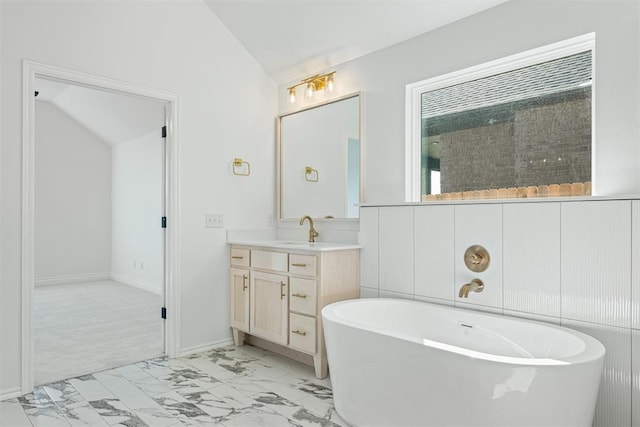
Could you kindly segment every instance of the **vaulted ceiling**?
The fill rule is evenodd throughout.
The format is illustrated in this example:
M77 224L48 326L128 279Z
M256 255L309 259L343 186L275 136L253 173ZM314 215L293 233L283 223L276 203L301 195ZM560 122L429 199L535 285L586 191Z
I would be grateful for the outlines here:
M288 82L384 48L490 8L509 0L203 0L213 12L278 84ZM163 105L150 100L37 78L36 88L40 93L37 99L51 102L106 142L112 145L123 143L159 129L163 122Z
M430 31L497 5L508 0L203 0L223 23L265 69L278 84L288 82L384 48Z
M34 88L38 91L37 101L49 101L105 142L111 145L117 145L154 132L159 132L164 123L164 104L148 99L63 83L37 77Z

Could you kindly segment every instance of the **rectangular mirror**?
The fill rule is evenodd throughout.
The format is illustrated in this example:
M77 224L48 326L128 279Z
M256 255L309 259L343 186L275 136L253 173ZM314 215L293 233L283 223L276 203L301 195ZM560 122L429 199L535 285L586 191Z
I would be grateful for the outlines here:
M357 92L317 106L280 116L278 126L278 218L283 219L298 219L304 215L309 215L315 218L358 218L361 189L361 163L362 153L360 104L362 96Z

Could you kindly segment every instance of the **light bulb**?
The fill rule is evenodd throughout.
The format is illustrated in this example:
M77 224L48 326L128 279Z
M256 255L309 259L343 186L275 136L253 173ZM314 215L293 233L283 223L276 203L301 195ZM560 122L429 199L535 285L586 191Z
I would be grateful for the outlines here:
M295 104L296 100L296 92L295 87L291 87L293 88L289 88L289 102L291 105Z
M305 94L306 98L309 99L313 98L315 91L315 86L313 82L308 82L306 87Z
M331 74L326 77L325 84L325 93L327 94L331 94L334 92L335 88L335 84L333 74Z

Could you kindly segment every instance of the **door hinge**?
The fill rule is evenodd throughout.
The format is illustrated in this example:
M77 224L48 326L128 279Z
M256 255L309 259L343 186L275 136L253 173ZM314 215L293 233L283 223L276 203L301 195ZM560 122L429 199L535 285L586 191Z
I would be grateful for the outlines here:
M162 319L166 319L167 317L167 312L166 307L162 307L161 310L161 317Z
M167 136L167 127L166 125L162 127L162 138L166 138Z
M167 228L167 217L162 217L161 222L161 227L163 228Z

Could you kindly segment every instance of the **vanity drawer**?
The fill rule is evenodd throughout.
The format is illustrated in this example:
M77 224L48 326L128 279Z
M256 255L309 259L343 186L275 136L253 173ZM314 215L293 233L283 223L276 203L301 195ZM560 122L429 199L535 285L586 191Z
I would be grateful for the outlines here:
M305 275L310 276L317 276L316 267L317 259L315 255L310 255L290 254L289 259L289 271L293 274Z
M290 310L312 316L316 316L316 292L317 284L315 280L298 278L296 277L290 277Z
M316 353L316 318L290 313L290 317L289 320L290 324L289 343L290 347L307 352L312 353Z
M230 262L232 266L249 267L250 265L250 250L248 249L235 248L231 248L231 262Z
M251 267L261 269L284 272L288 271L288 253L275 252L260 250L251 250Z

